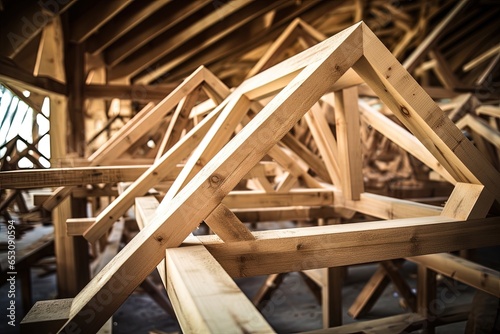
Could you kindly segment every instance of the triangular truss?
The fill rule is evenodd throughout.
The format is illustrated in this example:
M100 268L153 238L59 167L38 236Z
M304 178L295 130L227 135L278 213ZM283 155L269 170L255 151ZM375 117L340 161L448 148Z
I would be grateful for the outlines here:
M93 332L98 330L151 271L166 258L166 284L173 303L190 303L189 310L197 310L194 322L179 320L186 330L204 329L216 332L219 325L204 316L211 294L205 295L181 267L198 254L198 260L206 258L205 262L185 270L219 273L218 264L232 277L257 275L346 265L498 244L500 234L498 217L484 219L494 200L500 201L500 175L407 72L364 23L359 23L289 59L245 81L189 132L170 148L136 183L144 194L150 186L148 182L160 180L185 157L180 152L192 153L169 192L139 233L73 300L64 306L69 308L68 316L55 322L54 328L63 332L78 330ZM338 134L338 155L327 162L325 155L334 153L331 146L321 154L334 186L322 185L330 192L334 208L378 213L373 215L389 219L400 217L418 217L378 222L314 227L294 230L249 233L239 220L233 217L222 200L268 155L280 156L276 146L310 109L311 125L315 120L315 104L328 92L336 92L338 122L345 123L344 134ZM356 155L355 116L347 105L358 101L348 88L358 83L358 74L432 155L435 166L457 185L442 211L431 207L399 201L384 202L381 198L363 192L360 165L349 164L361 160ZM193 253L178 247L201 222L205 221L219 236L198 239L201 243ZM96 241L118 217L106 210L83 234L89 241ZM253 328L247 315L244 321L235 321L244 331L269 331L267 324ZM280 92L261 109L260 100ZM237 314L254 314L243 305ZM249 108L255 112L253 119L244 119ZM235 136L230 138L240 122L246 123ZM172 93L179 92L178 104L185 95L180 88ZM331 145L330 139L318 135L325 145ZM293 177L302 176L306 184L309 177L297 172ZM295 165L287 165L289 171L297 170ZM262 318L256 317L254 321L262 325ZM214 282L219 287L214 293L225 289ZM125 206L130 207L131 196Z

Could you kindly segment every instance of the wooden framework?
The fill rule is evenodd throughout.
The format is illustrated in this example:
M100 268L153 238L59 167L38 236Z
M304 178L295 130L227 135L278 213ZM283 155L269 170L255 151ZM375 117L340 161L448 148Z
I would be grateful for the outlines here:
M184 329L203 328L216 331L222 323L244 332L250 330L241 322L211 321L210 296L205 298L191 279L183 283L187 270L195 269L204 280L213 274L225 287L235 288L227 279L227 274L236 277L330 267L416 256L498 244L500 234L499 217L485 218L493 202L500 201L500 175L425 92L363 22L359 23L291 58L245 81L187 134L174 144L135 183L139 193L144 192L171 172L179 162L181 152L192 153L173 185L152 217L142 217L144 228L74 299L65 303L53 302L49 304L66 312L64 317L46 323L47 331L71 332L80 330L94 332L101 328L137 285L164 260L167 268L164 280L175 310ZM359 180L362 176L356 150L356 110L347 106L357 103L349 87L359 83L358 75L362 78L431 154L423 153L423 158L456 183L454 191L443 209L380 197L364 192ZM281 187L287 194L299 176L309 188L321 188L332 195L330 205L337 210L354 210L390 220L366 223L311 227L298 230L285 230L250 233L222 202L239 183L268 154L281 165L287 167L283 180L275 191L278 196ZM326 170L335 186L323 184L314 179L276 145L310 109L310 118L319 116L314 113L316 103L328 92L336 92L337 153L329 140L323 139L322 155ZM124 209L130 207L134 198L122 197L93 223L82 235L93 242L103 235ZM192 243L189 235L203 220L219 235L198 238L195 245L178 248L183 242ZM241 302L238 316L248 312L258 318L260 327L249 331L270 330L245 300ZM182 259L187 257L197 262L205 259L210 265L210 271L200 265L190 269ZM419 297L417 311L426 319L428 296ZM178 293L193 301L188 310L179 301ZM261 100L280 92L261 109ZM199 315L192 324L187 313L193 310ZM49 303L45 302L34 306L33 313ZM244 119L249 109L255 113L252 119ZM230 138L240 122L244 124L235 136ZM173 106L181 101L179 89L171 93L180 97ZM411 322L421 322L423 317L415 316ZM119 206L118 216L109 212ZM275 195L263 180L262 186ZM238 302L245 299L236 291ZM230 303L232 299L224 293L224 298ZM325 157L325 152L331 155L329 162ZM345 163L347 156L354 165ZM219 292L223 289L215 286L213 290ZM196 167L201 160L201 169Z

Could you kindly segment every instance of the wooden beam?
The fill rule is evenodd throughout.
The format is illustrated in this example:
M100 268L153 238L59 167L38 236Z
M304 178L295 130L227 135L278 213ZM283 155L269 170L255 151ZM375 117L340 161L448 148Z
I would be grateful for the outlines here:
M348 315L355 319L362 317L371 310L373 306L383 293L386 287L389 285L390 281L389 277L386 274L385 268L379 265L374 274L370 278L363 288L359 293L355 300L348 310Z
M379 333L392 334L403 333L417 329L425 325L426 321L425 317L414 313L407 313L399 315L374 320L370 320L348 324L338 327L323 329L315 331L310 331L305 333L314 334L324 333L333 334L346 334L369 333Z
M232 191L221 201L226 205L232 209L278 207L285 207L302 205L307 206L326 206L331 205L334 201L334 196L331 190L323 189L294 189L284 193L277 192L271 193L267 193L264 191Z
M330 206L316 207L294 206L292 207L281 207L241 209L231 209L231 210L241 222L265 222L288 221L311 221L320 218L336 218L340 216L337 210ZM76 218L67 220L67 234L73 236L83 235L84 232L97 220L93 217L84 219Z
M155 163L151 168L98 216L95 223L84 235L89 241L94 242L106 231L108 227L132 205L135 197L143 195L146 191L157 183L166 175L183 159L188 155L197 147L219 115L220 111L226 104L223 102L199 123L168 151L159 159ZM149 123L157 121L168 111L181 101L184 94L188 94L193 91L203 82L213 87L215 92L222 94L225 92L223 83L204 67L200 67L196 72L168 96L157 108L153 109L146 115L140 118L136 124L124 133L125 138L133 141L132 135L137 136L144 133L144 128L150 126ZM116 148L112 153L116 155ZM117 142L117 146L121 143Z
M131 0L115 0L117 1L108 2L104 4L97 4L83 13L79 13L77 18L71 23L70 32L70 36L69 38L71 42L80 43L84 42L87 39L102 26L116 15L132 2Z
M84 86L84 97L87 99L107 99L118 98L124 100L128 100L150 102L158 102L162 100L174 90L179 84L146 85L119 85L89 84Z
M450 183L455 184L456 182L454 178L448 172L419 140L409 132L386 117L362 100L359 101L361 116L364 121L393 142L418 159L435 171Z
M112 264L105 267L77 297L70 318L61 330L80 330L97 331L139 283L151 272L164 256L163 251L167 248L178 246L195 227L213 211L223 197L238 184L241 179L299 120L303 115L353 64L361 55L361 33L359 24L338 34L321 45L329 51L314 55L310 50L301 55L305 68L278 94L273 103L269 104L245 127L204 168L175 198L168 207L158 211L150 225L143 229L115 258ZM267 77L254 76L252 80L260 80L260 87L280 79L275 76ZM105 308L100 300L101 291L107 291L112 294ZM318 77L329 78L319 86ZM290 69L278 75L284 77L290 74ZM336 65L332 68L329 61L335 60Z
M486 292L500 298L500 272L491 269L457 256L446 253L441 253L407 258L410 261L424 266L429 269L475 288Z
M198 88L189 94L180 101L170 120L167 130L158 149L156 156L156 159L158 159L176 143L181 137L183 131L186 130L189 120L189 115L194 105L197 103L202 87L198 87Z
M494 128L489 124L485 121L479 117L472 114L467 114L459 120L456 124L458 128L462 129L469 128L476 133L487 140L496 147L500 149L500 134L498 130Z
M92 167L57 168L10 171L0 172L0 187L4 189L31 189L51 187L62 187L92 184L109 183L128 182L137 180L150 166L138 165L134 166ZM174 181L181 167L177 165L177 168L173 169L162 181Z
M165 50L161 55L157 68L151 70L147 70L146 73L134 73L140 75L132 81L142 83L149 83L173 69L180 64L194 56L201 53L221 40L226 36L232 34L247 23L252 22L261 18L267 13L281 7L290 6L290 3L285 0L279 0L264 3L257 1L247 2L245 7L245 0L233 1L228 5L235 8L226 14L226 6L219 6L210 14L201 19L204 21L203 30L203 34L199 34L194 28L194 34L188 33L186 38L180 40L172 51L172 44L168 43L161 45ZM210 17L215 14L219 16L219 22L213 22L213 18ZM191 27L195 28L196 24ZM184 31L180 33L184 35ZM171 52L167 51L171 48Z
M13 64L12 62L5 58L0 58L0 81L4 82L11 85L39 93L43 95L50 95L54 94L61 95L67 95L67 90L66 85L59 82L48 77L36 77Z
M159 9L167 4L172 0L157 0L149 3L145 3L133 2L116 16L113 20L105 24L87 40L86 47L87 52L94 54L102 52L110 45L139 24L147 19Z
M223 204L219 204L205 220L213 232L215 232L220 238L226 242L234 242L244 240L255 240L254 236L251 233L248 229L228 207Z
M359 112L357 87L347 88L335 93L335 122L337 131L338 157L341 179L341 185L344 195L347 200L359 200L361 192L364 192L364 187L362 169L362 158L360 132L360 116Z
M419 203L407 200L403 200L375 194L369 193L362 193L360 196L360 200L354 201L345 200L341 191L336 188L333 188L334 198L334 206L336 207L345 208L383 219L393 219L439 215L444 208L437 206Z
M467 6L468 0L461 0L453 9L434 29L425 39L412 53L405 61L403 64L403 66L407 71L412 72L415 67L419 65L419 61L427 54L428 50L432 48L439 40L439 39L448 26L461 11Z
M247 78L251 77L256 74L276 64L276 57L280 56L290 44L296 41L299 33L300 29L318 42L323 41L327 37L315 29L300 18L296 18L284 29L282 33L270 46L264 54L246 75Z
M197 0L199 1L185 3L171 2L164 8L160 9L146 20L133 29L127 34L127 38L122 39L106 49L105 54L106 65L115 66L154 38L175 26L213 1L211 0ZM165 22L167 15L169 20Z
M250 102L248 98L242 95L233 98L229 98L212 126L188 159L183 169L174 183L165 196L163 202L160 206L164 206L172 200L175 196L193 177L208 161L213 158L228 141L235 131L236 127L247 113L250 106Z
M321 113L318 106L316 104L305 116L306 121L317 146L320 154L326 166L330 178L334 185L341 187L342 181L341 183L340 169L338 161L338 148L336 140L331 131L325 118Z
M0 34L0 45L2 45L0 52L1 56L12 58L18 54L34 37L38 35L45 25L51 21L55 17L62 14L70 8L77 0L68 0L66 1L54 1L32 2L28 4L24 3L12 3L13 7L9 7L9 12L2 12L1 21L2 19L2 34Z
M483 156L464 135L440 109L408 73L394 58L373 33L366 27L363 39L364 57L353 67L359 74L372 88L405 126L418 138L457 181L469 183L484 184L494 194L496 199L500 202L500 174Z
M144 195L149 189L155 185L173 170L182 159L194 149L212 124L217 113L215 113L207 117L194 128L158 160L116 199L100 213L93 224L85 231L84 236L87 240L93 242L97 241L112 224L120 217L133 205L135 197Z
M204 16L188 26L174 34L168 35L168 38L160 43L152 43L147 52L138 54L131 59L126 63L122 63L115 65L108 74L110 79L115 79L125 77L131 77L143 70L185 43L198 34L216 24L222 22L233 14L238 12L250 4L253 0L238 0L213 9L208 15Z
M259 312L220 265L202 245L185 248L169 248L166 252L167 291L183 332L218 333L233 331L248 333L258 332L273 333L274 331Z

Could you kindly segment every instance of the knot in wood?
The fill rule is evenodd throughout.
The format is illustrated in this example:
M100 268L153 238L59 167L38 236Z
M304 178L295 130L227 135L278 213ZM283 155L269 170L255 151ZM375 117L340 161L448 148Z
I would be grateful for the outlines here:
M410 113L408 109L404 106L400 106L400 110L402 114L406 117L410 117Z
M211 186L216 186L221 183L222 178L220 178L222 177L216 174L212 175L209 179L209 182Z

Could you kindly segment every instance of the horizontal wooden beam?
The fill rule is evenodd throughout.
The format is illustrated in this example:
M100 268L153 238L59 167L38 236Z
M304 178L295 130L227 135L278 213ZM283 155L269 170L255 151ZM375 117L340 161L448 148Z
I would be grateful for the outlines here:
M363 321L330 328L307 332L305 333L312 334L326 333L331 334L346 334L369 333L384 333L389 334L404 333L408 333L423 327L425 325L426 321L425 317L416 313L407 313L378 319Z
M59 95L67 95L67 90L66 85L47 77L36 77L20 68L16 66L10 61L4 58L0 58L0 82L4 82L19 88L39 93L39 94L44 95L56 94Z
M41 169L23 170L0 172L0 188L7 189L32 189L50 187L74 186L91 184L127 182L135 181L151 166L138 165L136 166L115 166L62 168ZM172 170L169 174L164 177L162 181L173 181L176 177L180 170L181 166L177 166L177 168Z
M188 333L222 333L228 331L246 333L273 333L274 331L260 313L216 260L203 245L188 247L166 249L167 292L171 301L182 331Z
M281 207L297 206L301 205L306 206L327 206L333 204L333 195L332 191L325 189L294 189L289 192L283 193L267 193L264 191L232 191L221 201L227 206L232 209L241 208L239 209L250 208Z
M326 210L333 214L333 208L328 209L327 206L332 205L333 201L333 194L330 190L320 189L297 189L287 193L266 193L262 191L234 191L229 193L221 202L232 209L243 209L243 211L236 210L235 214L239 218L240 212L245 221L252 217L259 217L267 219L280 220L279 218L293 218L297 216L307 218L305 215L310 211L299 212L295 209L289 207L294 207L301 206L301 211L305 207L311 206L316 207L326 207L321 210L317 210L316 215L321 214ZM67 221L68 226L67 229L69 235L81 235L96 222L97 218L74 218ZM132 204L127 203L123 207L129 208ZM244 209L252 209L253 213L246 211ZM271 211L265 212L266 208L272 208Z
M147 85L110 85L90 84L84 86L84 97L88 99L109 99L116 98L126 100L153 102L158 102L165 98L169 94L179 85L177 84Z
M418 217L438 215L442 212L443 208L439 206L424 204L408 200L399 199L371 193L361 193L359 201L346 200L340 190L334 187L332 187L334 194L334 207L352 210L383 219L393 219Z
M500 272L491 269L481 265L448 253L442 253L440 254L435 254L425 255L407 258L410 261L424 266L436 272L473 287L491 294L500 299Z
M500 217L462 221L440 216L426 217L348 224L253 232L257 241L241 241L237 243L224 243L216 236L199 236L200 240L232 277L242 277L329 267L341 266L435 253L492 246L500 244Z
M320 218L334 218L340 216L338 210L330 206L313 207L301 206L293 206L289 207L267 208L245 209L232 209L233 213L243 222L264 222L287 221L314 220Z

